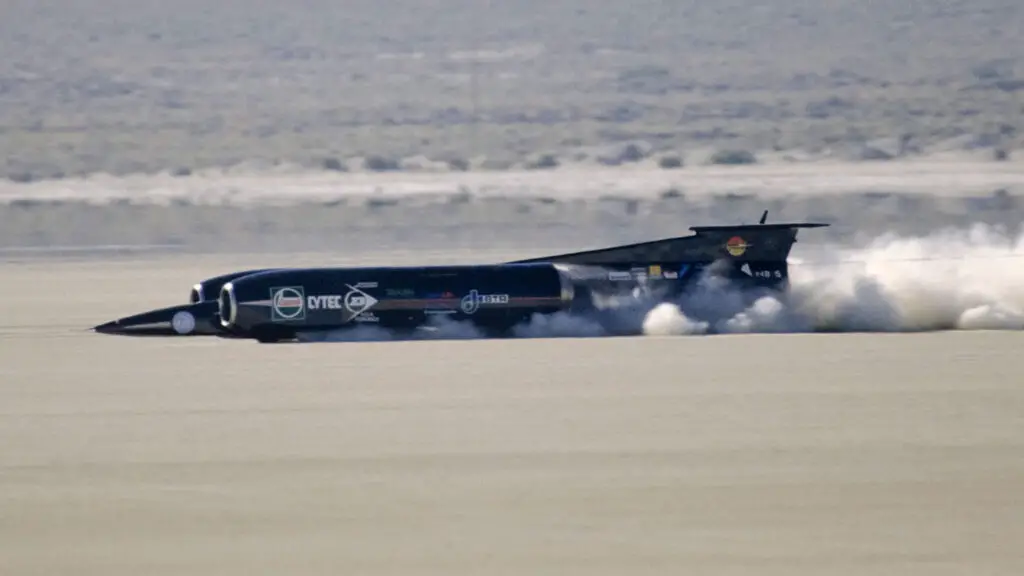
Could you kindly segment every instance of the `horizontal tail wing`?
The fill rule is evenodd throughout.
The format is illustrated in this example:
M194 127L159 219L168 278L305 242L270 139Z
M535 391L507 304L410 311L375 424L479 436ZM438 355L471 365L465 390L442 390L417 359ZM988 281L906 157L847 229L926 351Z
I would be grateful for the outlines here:
M697 233L720 232L739 232L751 230L756 231L789 230L797 230L803 228L816 228L830 226L826 223L811 223L778 223L768 224L734 225L700 226L693 226L688 229Z

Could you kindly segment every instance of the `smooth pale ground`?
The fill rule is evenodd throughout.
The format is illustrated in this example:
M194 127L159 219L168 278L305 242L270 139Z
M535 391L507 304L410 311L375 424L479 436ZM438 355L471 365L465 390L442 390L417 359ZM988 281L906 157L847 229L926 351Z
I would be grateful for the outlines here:
M286 204L302 201L335 201L340 199L403 198L464 192L475 197L510 198L596 199L606 194L634 198L653 198L671 188L696 197L715 194L746 193L778 198L805 192L833 196L855 193L909 193L943 197L988 194L1001 188L1013 190L1024 188L1024 161L1017 157L1007 162L981 161L966 154L945 154L923 159L896 160L885 162L822 162L718 166L694 165L676 170L660 169L651 162L614 168L586 165L571 166L555 170L523 170L463 172L331 172L306 170L299 168L232 173L216 170L180 177L167 174L118 176L96 175L87 178L40 181L27 184L0 180L0 201L30 200L39 202L69 200L103 203L117 201L167 203L176 200L210 204Z
M191 281L226 268L267 263L256 257L184 259L166 256L158 260L6 263L0 273L0 571L4 574L607 574L1020 574L1024 569L1024 399L1020 333L955 333L916 335L765 336L286 345L272 346L212 339L138 340L79 333L80 328L147 307L183 301Z

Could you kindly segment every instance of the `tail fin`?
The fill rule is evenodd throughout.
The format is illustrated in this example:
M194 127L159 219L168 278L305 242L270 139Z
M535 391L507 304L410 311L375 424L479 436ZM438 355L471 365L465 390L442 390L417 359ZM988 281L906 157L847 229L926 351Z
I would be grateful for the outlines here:
M712 250L707 256L713 256L716 261L724 263L732 271L729 275L738 281L763 287L782 288L788 285L788 257L800 229L826 227L826 223L782 223L766 224L767 212L765 210L758 224L751 225L696 226L689 228L696 233L690 239L693 245Z

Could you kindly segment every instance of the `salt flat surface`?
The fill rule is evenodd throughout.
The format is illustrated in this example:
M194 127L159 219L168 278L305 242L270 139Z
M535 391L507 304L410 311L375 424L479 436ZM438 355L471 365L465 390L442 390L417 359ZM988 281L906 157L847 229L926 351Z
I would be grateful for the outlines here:
M1024 190L1024 162L996 162L917 160L872 163L822 162L806 164L735 166L697 166L679 170L663 170L643 164L620 169L586 166L551 170L450 173L360 173L318 172L296 169L238 171L212 170L180 178L169 174L122 176L96 175L86 178L43 181L27 184L0 180L0 202L27 201L78 201L101 204L118 201L142 204L182 201L196 204L231 205L281 204L352 199L403 199L460 194L478 198L514 199L544 197L559 200L592 200L605 196L648 199L673 189L698 197L732 194L755 194L769 199L809 193L831 195L880 192L924 194L943 197L965 194L988 194L1000 188Z
M81 328L135 310L184 300L188 285L203 275L267 261L266 255L4 263L0 307L0 572L7 574L472 574L811 574L1019 574L1024 568L1024 397L1020 331L965 331L925 334L770 335L349 343L271 346L216 340L136 340L83 333ZM295 256L297 262L338 261L312 254Z
M964 228L977 224L997 226L1013 237L1024 218L1024 167L1021 163L902 161L884 163L695 167L673 171L641 166L626 169L579 168L539 171L415 174L315 173L294 168L278 172L214 171L186 176L101 176L24 184L0 183L0 251L107 245L156 245L194 251L341 251L352 255L370 250L443 249L487 249L530 250L557 245L571 249L682 234L692 225L752 223L767 209L771 222L807 220L830 223L831 227L813 232L813 238L843 244L867 242L884 234L923 235L946 228Z

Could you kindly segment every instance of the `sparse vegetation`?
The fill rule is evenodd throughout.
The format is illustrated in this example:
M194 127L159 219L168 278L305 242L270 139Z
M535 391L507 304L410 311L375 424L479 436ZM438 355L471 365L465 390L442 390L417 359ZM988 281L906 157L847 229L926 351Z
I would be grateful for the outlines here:
M661 169L677 169L683 167L683 161L681 157L677 155L666 155L659 158L658 164Z
M330 157L323 160L323 169L330 171L339 171L337 172L345 171L346 169L345 165L337 158Z
M470 167L470 163L466 160L462 158L451 158L447 163L450 169L454 171L467 171Z
M745 150L721 150L714 153L709 160L709 164L720 165L746 165L756 163L756 157L752 152Z
M321 167L336 172L342 160L375 151L364 168L375 172L402 169L400 158L487 158L474 168L551 167L532 159L539 150L564 159L579 149L621 145L620 152L590 157L614 166L647 159L654 149L820 150L825 148L849 150L853 144L912 133L922 153L967 133L980 136L962 146L1014 150L1024 146L1024 135L1006 123L1021 115L1022 60L1006 52L1006 36L994 33L1021 19L1017 0L992 0L958 7L953 18L946 2L862 4L833 0L797 5L788 0L763 13L720 2L681 0L667 13L656 0L604 5L595 10L584 0L471 4L450 19L444 0L389 9L374 3L341 6L327 3L310 12L286 3L253 2L240 20L232 3L129 3L115 13L105 0L87 0L52 10L35 1L8 6L4 20L20 23L19 34L0 35L6 68L0 69L0 173L19 182L104 171L116 174L235 165L240 162L303 162L331 150ZM486 41L467 41L467 21L487 26ZM913 34L892 32L891 22L914 22ZM469 170L468 160L441 161L448 170ZM474 63L474 49L488 52Z
M527 162L526 167L532 170L550 169L557 168L560 164L556 155L552 154L543 154Z
M624 148L620 156L621 162L637 162L646 158L650 150L650 146L642 146L636 143L629 143Z
M366 170L378 172L396 171L400 169L399 162L396 160L377 155L371 155L364 159L363 165Z
M886 161L895 158L892 154L882 149L867 145L859 147L859 153L857 159L868 161Z
M399 205L401 199L393 197L373 197L366 199L365 205L368 209L373 210L395 206Z

